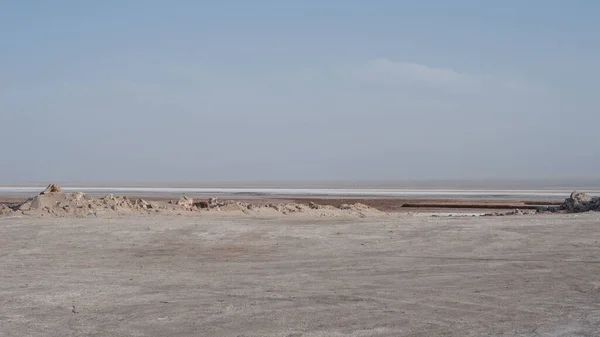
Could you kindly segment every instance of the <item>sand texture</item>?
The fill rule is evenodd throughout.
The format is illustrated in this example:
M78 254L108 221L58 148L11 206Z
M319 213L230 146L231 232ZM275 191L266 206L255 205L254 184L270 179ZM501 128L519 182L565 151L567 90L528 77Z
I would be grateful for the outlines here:
M504 217L431 218L415 217L342 219L338 218L244 217L126 216L112 219L9 217L0 218L0 266L0 336L323 336L600 336L600 218L596 212L574 215L562 214Z

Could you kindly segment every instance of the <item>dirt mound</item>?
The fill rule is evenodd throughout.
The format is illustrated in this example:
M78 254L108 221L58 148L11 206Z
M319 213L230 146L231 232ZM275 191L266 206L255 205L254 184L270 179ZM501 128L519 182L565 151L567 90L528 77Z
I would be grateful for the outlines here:
M110 215L135 214L197 215L207 212L218 214L270 216L287 215L328 216L356 216L379 215L384 214L377 210L364 204L345 204L340 207L329 206L314 204L286 203L262 205L231 201L222 202L215 198L210 198L206 200L196 200L187 196L183 196L176 202L151 202L141 199L133 199L123 196L108 195L102 198L95 198L79 191L69 194L63 193L59 186L51 183L42 193L14 206L0 205L0 215L12 214L17 215L40 216L75 217Z
M80 192L69 194L63 194L59 192L49 192L34 197L27 200L16 209L26 215L46 215L65 216L69 215L82 216L95 213L95 206L93 203L94 199Z
M377 211L376 209L364 204L360 203L355 203L353 204L341 204L339 208L343 210L361 211L366 212L373 211Z
M366 217L368 215L377 214L381 214L383 213L374 208L364 204L360 203L355 203L353 204L344 204L340 205L339 209L349 211L357 214L362 217Z

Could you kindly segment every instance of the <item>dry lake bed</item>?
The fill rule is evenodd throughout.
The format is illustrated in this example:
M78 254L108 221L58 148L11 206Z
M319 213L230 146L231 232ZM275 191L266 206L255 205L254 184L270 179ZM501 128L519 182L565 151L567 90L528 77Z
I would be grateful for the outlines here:
M376 218L318 218L296 217L258 218L211 216L198 217L46 218L0 218L0 336L284 336L600 336L600 213L571 215L543 215L492 217L429 217L397 216Z

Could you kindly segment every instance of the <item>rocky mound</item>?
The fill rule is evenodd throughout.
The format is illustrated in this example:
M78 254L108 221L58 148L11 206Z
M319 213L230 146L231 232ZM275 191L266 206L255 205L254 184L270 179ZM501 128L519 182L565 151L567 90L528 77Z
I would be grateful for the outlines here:
M600 197L591 197L585 193L581 192L573 191L569 198L565 199L562 205L555 207L542 208L540 211L560 212L575 213L593 211L600 211Z
M102 198L95 198L80 192L65 194L57 184L50 184L42 193L19 204L12 206L0 205L0 215L21 215L36 216L77 217L111 215L136 214L193 215L198 215L204 212L210 212L226 214L267 215L275 216L282 215L303 214L309 216L354 216L383 215L377 210L363 204L344 204L339 208L311 203L307 205L294 203L258 205L233 201L221 202L214 197L207 200L196 200L187 196L182 196L177 202L148 202L142 199L132 199L122 196L108 195Z

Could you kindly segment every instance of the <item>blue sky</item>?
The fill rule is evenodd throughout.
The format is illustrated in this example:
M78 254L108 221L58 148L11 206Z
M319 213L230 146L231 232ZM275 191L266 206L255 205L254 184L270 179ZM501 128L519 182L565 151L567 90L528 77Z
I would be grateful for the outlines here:
M593 176L600 170L600 145L595 147L600 68L600 3L593 1L247 1L24 1L0 1L0 144L4 144L0 182L58 181L187 181L220 180L421 179L510 178Z

